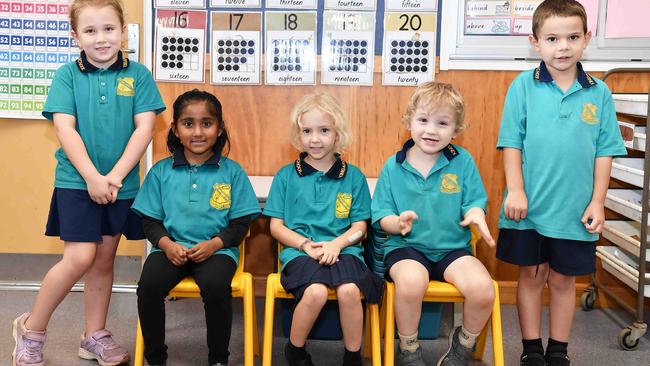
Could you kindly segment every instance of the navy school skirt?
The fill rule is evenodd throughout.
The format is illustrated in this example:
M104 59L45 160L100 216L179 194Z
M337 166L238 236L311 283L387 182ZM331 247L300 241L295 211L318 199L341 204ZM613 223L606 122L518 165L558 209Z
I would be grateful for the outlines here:
M101 205L92 201L86 190L55 188L52 197L45 235L50 236L58 236L62 241L79 242L100 242L103 235L112 236L121 233L129 240L141 240L145 238L140 217L130 209L134 199L121 199L111 204Z
M301 256L292 260L286 265L281 273L281 282L286 291L295 296L297 302L300 300L304 292L309 285L316 283L321 283L330 288L335 288L343 284L349 283L353 283L358 286L366 301L370 303L378 304L381 298L383 287L383 281L360 260L355 256L348 254L340 254L338 262L330 266L321 265L315 260L308 256Z

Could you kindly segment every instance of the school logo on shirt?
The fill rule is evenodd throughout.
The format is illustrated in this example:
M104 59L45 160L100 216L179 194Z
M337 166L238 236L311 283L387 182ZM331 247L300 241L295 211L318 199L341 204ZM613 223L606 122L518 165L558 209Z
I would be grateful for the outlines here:
M340 191L337 195L336 202L335 214L336 218L349 218L350 210L352 202L352 195L349 193L340 193Z
M218 183L213 186L213 192L210 201L210 205L216 209L221 210L227 209L231 207L231 185L223 183Z
M597 106L591 103L584 103L583 106L583 110L581 114L581 119L582 117L583 122L590 124L597 124L598 122L597 110Z
M135 92L134 85L134 78L130 77L124 77L118 79L117 91L117 95L120 96L134 96Z
M442 175L440 192L445 193L456 193L460 192L460 187L458 183L458 179L456 174L448 174L450 173Z

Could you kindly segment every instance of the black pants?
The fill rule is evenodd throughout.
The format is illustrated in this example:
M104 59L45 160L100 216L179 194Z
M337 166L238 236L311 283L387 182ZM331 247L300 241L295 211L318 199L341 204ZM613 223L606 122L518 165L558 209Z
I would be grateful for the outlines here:
M171 263L163 252L154 252L147 257L142 272L137 291L138 310L145 346L145 358L149 364L161 364L167 360L167 347L165 343L165 305L164 300L170 290L184 278L189 275L193 276L200 290L204 305L207 333L207 343L209 350L209 363L227 363L229 355L228 349L231 332L232 318L232 303L231 282L236 270L236 265L233 259L225 255L214 255L200 264L189 261L181 267L176 267Z

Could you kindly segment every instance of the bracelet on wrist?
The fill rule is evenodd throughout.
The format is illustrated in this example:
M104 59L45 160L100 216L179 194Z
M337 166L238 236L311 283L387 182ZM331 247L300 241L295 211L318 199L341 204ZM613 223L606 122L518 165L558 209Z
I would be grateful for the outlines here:
M300 251L304 251L304 246L311 241L309 238L307 238L299 244L298 248Z

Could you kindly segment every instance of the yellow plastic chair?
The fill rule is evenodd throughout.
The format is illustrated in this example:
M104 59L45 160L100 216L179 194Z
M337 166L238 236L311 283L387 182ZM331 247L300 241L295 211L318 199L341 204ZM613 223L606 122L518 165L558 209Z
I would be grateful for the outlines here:
M245 247L243 240L239 247L240 251L240 256L237 269L231 283L233 297L241 297L243 301L244 333L244 366L253 366L254 362L254 355L259 355L259 340L256 317L255 300L252 275L244 270L245 255L244 249ZM193 278L188 276L179 282L169 293L169 297L184 298L201 298L200 290ZM134 362L134 366L144 366L144 343L139 320L138 321Z
M497 282L493 280L495 293L495 298L491 316L489 320L478 339L474 354L474 358L478 360L482 359L485 348L485 344L487 336L488 326L491 325L492 334L493 358L495 366L504 366L503 341L500 310L499 289ZM384 338L385 344L384 357L384 366L394 366L395 340L395 314L394 309L395 287L394 283L385 281L385 293L382 302L382 328L384 328ZM446 282L434 281L430 281L423 300L427 302L464 302L464 297L454 286ZM472 230L472 237L471 242L474 253L476 243L480 238L479 234Z
M269 274L267 278L264 325L263 332L263 339L262 366L271 366L272 362L273 330L274 328L275 303L275 299L292 299L294 296L286 292L281 284L279 270L280 264L278 259L278 272ZM364 320L365 324L365 331L363 349L363 353L364 357L372 359L372 366L381 366L380 322L378 304L372 304L366 303ZM328 300L337 300L336 293L334 289L328 289ZM278 257L279 259L280 246L278 244Z

